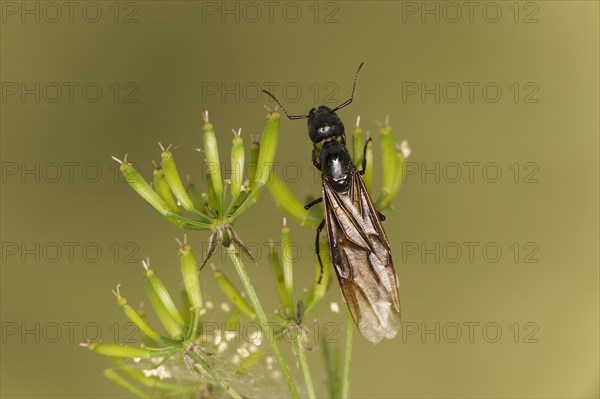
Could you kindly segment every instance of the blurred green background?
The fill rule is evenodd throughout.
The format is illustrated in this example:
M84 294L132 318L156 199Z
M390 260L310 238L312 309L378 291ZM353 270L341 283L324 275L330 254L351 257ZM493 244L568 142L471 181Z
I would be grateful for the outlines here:
M1 269L1 396L6 397L126 397L126 393L100 375L110 362L77 346L88 335L110 342L125 337L124 318L109 290L120 282L131 302L145 299L140 260L148 256L170 289L180 287L175 238L183 236L118 179L111 156L128 155L150 179L153 160L159 160L158 142L178 145L174 153L180 169L202 186L201 139L201 111L208 109L219 136L222 157L227 159L233 128L241 128L246 141L261 130L268 99L257 95L257 88L271 88L293 115L322 103L333 106L349 97L355 67L365 61L354 103L339 113L349 129L358 114L377 142L377 125L388 113L397 138L409 140L412 150L407 178L386 223L399 279L405 329L395 339L373 346L357 335L351 373L353 397L599 397L599 377L598 91L599 7L596 1L478 2L429 2L359 1L268 3L178 1L88 2L2 2L1 51L2 264ZM282 121L277 170L301 199L319 193L321 183L310 164L311 145L304 122ZM258 204L235 225L240 235L264 249L269 239L278 239L282 216L266 191ZM312 231L292 223L292 235L304 250L295 274L300 288L313 279ZM250 270L268 309L277 298L265 263L260 262ZM224 300L208 272L202 285L217 304ZM189 241L198 249L207 238L206 232L190 232ZM335 283L327 300L342 303ZM321 364L319 350L309 353L312 363ZM314 376L321 392L324 375ZM235 279L229 263L222 266Z

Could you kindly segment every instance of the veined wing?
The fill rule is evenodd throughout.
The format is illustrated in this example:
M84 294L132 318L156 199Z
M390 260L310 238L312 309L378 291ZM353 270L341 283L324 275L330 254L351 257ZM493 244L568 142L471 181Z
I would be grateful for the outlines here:
M385 338L390 339L394 337L400 327L400 305L397 281L390 251L390 246L374 206L360 175L354 166L351 172L352 176L349 190L345 194L336 191L323 175L323 204L331 258L333 262L343 295L355 322L362 335L374 344Z

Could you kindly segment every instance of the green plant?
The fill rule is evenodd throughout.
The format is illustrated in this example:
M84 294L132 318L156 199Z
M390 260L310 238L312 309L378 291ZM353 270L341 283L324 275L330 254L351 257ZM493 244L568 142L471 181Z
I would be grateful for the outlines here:
M135 310L122 294L119 287L113 292L126 317L139 328L140 343L137 347L116 343L90 342L83 344L91 350L111 358L115 366L105 371L105 376L133 394L142 397L158 396L163 397L214 397L229 396L235 398L270 395L258 388L268 388L276 396L284 396L286 387L289 395L296 398L302 394L314 399L316 392L311 373L311 348L318 346L322 351L328 376L328 392L331 397L348 397L353 324L351 318L347 316L344 361L340 363L339 348L326 342L312 342L303 321L314 315L330 284L331 263L326 242L318 249L325 264L322 277L319 263L315 261L315 277L313 286L300 298L294 298L293 260L290 231L285 221L281 231L281 255L273 246L270 250L268 261L279 299L275 321L268 317L250 279L241 255L252 256L231 225L258 200L260 192L266 186L283 212L304 226L316 227L321 215L306 210L272 169L279 136L279 114L270 111L266 118L261 141L253 140L250 147L250 160L247 176L244 176L245 149L241 131L235 132L231 152L231 178L223 181L214 129L205 111L203 135L208 174L206 192L200 193L192 182L184 185L169 149L161 147L161 164L155 168L152 186L146 181L127 159L119 160L121 172L130 186L164 217L178 227L194 230L210 230L208 251L199 263L186 239L179 243L180 269L185 288L179 308L148 261L144 263L146 288L149 300L164 330L164 335L149 325L142 309ZM380 210L389 209L402 181L405 157L408 153L406 142L397 145L387 120L380 132L383 169L382 190L376 202ZM216 283L229 301L221 312L213 307L201 290L199 272L219 245L223 246L238 275L243 291L222 271L211 265ZM279 346L288 342L299 365L304 382L301 386L294 378ZM366 137L358 123L352 134L354 162L359 164ZM241 320L256 323L258 329L252 339L235 340ZM373 150L371 143L367 149L367 188L372 186ZM214 320L219 317L227 318L223 329L214 328Z

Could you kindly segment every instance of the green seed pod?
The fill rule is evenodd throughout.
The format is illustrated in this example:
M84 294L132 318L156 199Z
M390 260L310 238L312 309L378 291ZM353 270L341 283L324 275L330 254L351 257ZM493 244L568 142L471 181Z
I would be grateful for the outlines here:
M316 228L319 222L313 214L304 208L304 205L298 201L288 188L281 178L273 172L267 183L267 188L275 200L278 207L295 220L299 222L301 225Z
M206 175L207 187L207 192L208 190L207 197L206 196L208 206L213 212L213 213L217 214L218 212L218 199L215 192L212 180L210 174L207 173Z
M192 200L185 188L176 167L172 154L167 149L161 153L162 166L165 178L171 190L183 208L200 216L205 222L209 222L212 220L205 215L196 209Z
M234 138L232 143L231 158L231 166L232 170L231 179L231 191L233 202L240 194L244 177L244 171L245 151L243 141L240 135L241 133L241 129L236 133L234 130Z
M382 183L382 188L381 193L376 203L380 203L389 200L387 199L393 189L393 185L395 180L397 167L396 146L395 139L390 126L386 124L380 130L381 157L383 170Z
M160 343L156 340L151 338L147 335L140 329L139 330L140 338L143 345L151 347L158 346L159 344ZM143 321L147 323L147 317L144 306L143 302L140 302L138 306L136 311L137 313ZM167 337L161 336L159 337L164 340Z
M214 275L221 290L232 302L240 311L248 317L253 320L256 316L255 312L238 290L233 284L223 273L216 269L214 269Z
M353 131L352 139L353 149L353 161L355 165L360 166L362 161L365 141L362 128L359 126L360 122L360 117L358 115L356 125Z
M173 213L182 214L173 195L165 177L163 169L160 166L155 168L153 174L154 178L153 182L154 184L154 188L157 193L162 199Z
M161 338L160 334L147 324L145 320L138 314L128 302L126 298L120 295L119 286L117 286L117 290L112 292L115 294L118 304L124 312L127 317L136 325L141 332L154 341L158 342Z
M321 267L318 261L316 261L315 282L313 287L306 301L305 315L309 313L315 306L325 295L330 282L331 268L331 261L327 244L323 243L319 251L323 264L322 278L321 275Z
M217 206L215 209L219 215L223 215L223 184L221 174L217 142L213 126L209 121L208 116L208 110L203 114L204 122L203 129L204 144L204 148L208 170L209 179L212 184L213 191L216 198Z
M256 139L253 139L250 148L250 160L248 172L249 183L249 187L251 191L253 190L256 185L256 175L258 160L260 149L260 145L257 137Z
M227 321L226 326L226 331L239 331L241 317L240 319L240 313L239 309L236 307L231 310L231 314Z
M157 193L152 189L148 183L130 163L126 161L127 156L123 162L113 157L120 164L119 168L125 179L134 190L161 214L166 216L171 211L167 205Z
M164 175L164 173L161 167L155 168L153 173L154 175L154 189L162 199L167 205L171 212L177 215L181 215L181 211L178 206ZM166 216L169 221L175 225L179 227L183 227L184 223L180 220L176 219L171 216Z
M366 170L363 176L364 181L367 189L370 194L372 192L373 170L373 152L372 148L373 146L372 141L369 141L367 145L366 154ZM367 138L369 138L369 132L367 132Z
M180 292L181 309L181 313L185 324L189 325L189 323L191 319L191 309L192 307L189 301L189 298L186 289L182 289Z
M162 356L172 353L177 349L173 348L150 348L134 347L111 343L97 342L99 343L92 343L85 345L91 350L102 355L114 357L143 358Z
M167 333L170 337L177 341L183 340L184 336L184 330L182 326L176 322L171 316L166 309L160 299L154 291L147 285L147 293L151 303L155 311Z
M264 126L258 159L255 179L259 187L264 186L268 179L271 172L276 151L278 143L280 114L273 112L268 115Z
M411 149L408 142L405 140L396 145L396 172L394 182L392 186L391 195L392 199L396 196L399 189L401 185L404 180L405 174L405 169L406 159L411 155Z
M262 140L260 146L254 179L250 173L250 185L251 191L243 203L229 216L230 222L234 220L244 212L258 200L260 192L262 188L270 178L279 135L279 123L280 117L278 113L273 112L267 115L263 131Z
M200 321L200 308L192 308L191 311L190 322L188 325L188 331L186 335L186 340L192 339L193 340L197 338Z
M161 322L171 337L177 340L183 339L184 333L184 322L171 297L162 282L151 268L145 262L144 264L146 271L145 275L147 292L153 306Z
M384 204L386 208L391 202L391 195L396 177L397 170L396 149L396 142L392 129L386 121L385 125L379 130L379 136L381 139L381 159L383 167L383 175L381 185L381 192L376 202L376 208L381 210Z
M198 264L189 244L183 243L180 248L179 252L181 271L184 285L191 308L200 309L203 307L203 301L200 286Z
M284 311L290 313L293 308L293 304L286 288L284 272L279 257L279 255L273 246L271 245L269 249L269 262L272 272L278 294L282 307Z
M290 229L287 227L285 217L283 225L284 224L281 230L282 261L282 266L284 277L284 281L289 303L294 304L293 295L293 250L290 233ZM293 304L290 310L293 317L294 314L294 309Z
M405 140L396 145L395 158L395 165L394 178L390 190L386 193L382 192L382 194L376 203L376 208L379 210L383 210L391 206L394 199L396 197L399 190L405 174L405 163L406 157L410 155L410 148Z
M195 208L201 212L201 213L206 214L206 211L205 207L204 202L200 193L196 187L193 183L189 183L186 187L186 190L191 199L193 203Z

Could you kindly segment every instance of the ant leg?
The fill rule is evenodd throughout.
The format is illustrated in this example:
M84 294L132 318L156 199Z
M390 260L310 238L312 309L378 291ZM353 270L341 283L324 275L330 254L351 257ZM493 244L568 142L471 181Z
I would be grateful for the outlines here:
M305 210L307 210L311 208L313 206L321 202L322 202L323 198L321 197L318 198L312 201L306 205L304 207Z
M358 172L363 176L366 171L366 162L367 164L366 155L368 145L372 140L372 138L368 138L365 143L363 151L363 155L362 162L361 167L362 165L362 170Z
M312 162L315 167L317 170L321 170L321 166L319 161L318 158L316 145L313 146L312 155Z
M320 266L320 275L317 284L320 284L322 279L324 267L323 264L320 254L320 233L321 233L323 229L325 224L325 220L323 219L319 225L316 232L315 243L315 250Z

